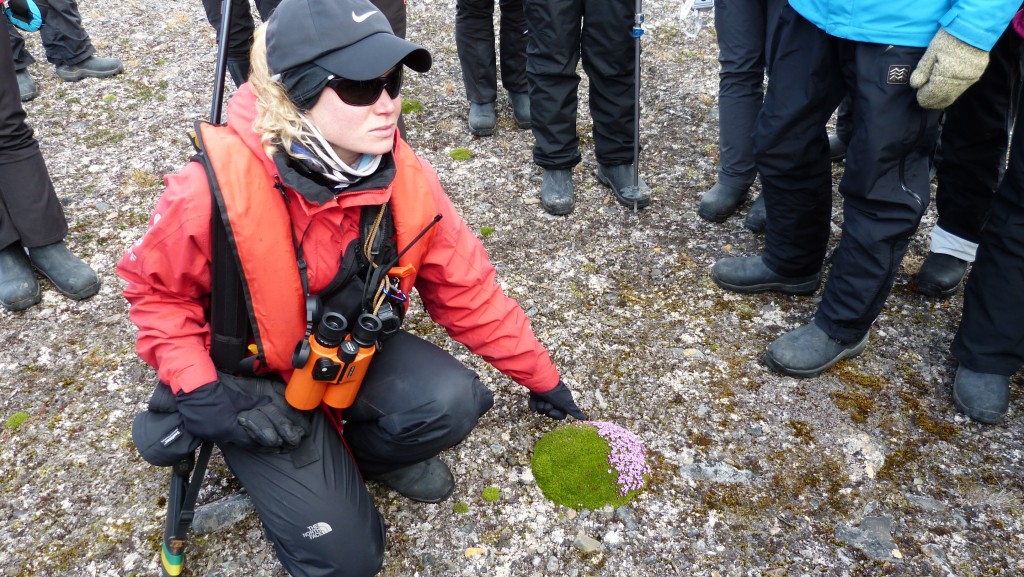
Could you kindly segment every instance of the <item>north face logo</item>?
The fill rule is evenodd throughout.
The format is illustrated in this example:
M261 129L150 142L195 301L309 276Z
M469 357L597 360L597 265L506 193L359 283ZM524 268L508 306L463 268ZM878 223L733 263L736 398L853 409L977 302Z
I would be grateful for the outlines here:
M311 540L332 532L331 526L325 522L320 522L308 527L306 532L303 533L302 536Z
M887 80L887 84L908 84L911 73L911 65L890 65L888 69Z

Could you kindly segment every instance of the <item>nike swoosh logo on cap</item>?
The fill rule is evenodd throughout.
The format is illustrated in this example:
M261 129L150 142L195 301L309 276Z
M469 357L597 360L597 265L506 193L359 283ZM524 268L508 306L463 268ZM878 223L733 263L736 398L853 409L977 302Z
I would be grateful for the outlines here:
M378 11L374 10L361 15L357 15L353 10L352 17L355 22L360 23L364 21Z

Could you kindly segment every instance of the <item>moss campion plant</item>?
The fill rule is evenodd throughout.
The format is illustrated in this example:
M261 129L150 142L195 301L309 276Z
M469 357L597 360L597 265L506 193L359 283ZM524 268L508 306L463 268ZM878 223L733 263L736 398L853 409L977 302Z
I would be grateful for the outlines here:
M575 509L597 509L608 505L619 506L629 502L643 489L652 472L647 462L647 449L633 433L613 423L597 421L586 421L559 427L543 436L535 445L532 466L534 476L544 496L556 503Z

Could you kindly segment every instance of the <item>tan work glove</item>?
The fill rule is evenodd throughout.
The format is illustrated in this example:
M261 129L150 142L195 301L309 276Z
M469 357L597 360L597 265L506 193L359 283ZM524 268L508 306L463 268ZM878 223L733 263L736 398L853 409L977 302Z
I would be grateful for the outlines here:
M987 66L989 59L988 52L972 46L947 33L944 29L940 28L929 44L925 52L910 78L910 85L917 90L917 99L922 108L941 109L949 106L969 87L979 79Z

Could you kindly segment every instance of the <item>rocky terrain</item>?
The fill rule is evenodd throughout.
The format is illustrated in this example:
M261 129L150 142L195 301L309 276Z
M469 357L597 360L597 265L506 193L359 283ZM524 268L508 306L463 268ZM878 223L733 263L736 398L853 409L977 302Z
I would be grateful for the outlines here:
M496 405L464 443L442 455L459 478L454 498L440 505L414 504L375 484L371 489L389 525L385 577L435 576L898 575L1010 576L1024 573L1024 530L1021 375L1015 378L1010 416L1002 426L975 425L956 413L949 398L955 363L948 349L961 312L962 294L940 301L920 297L910 285L925 254L934 208L914 238L887 306L872 330L868 351L819 377L800 381L769 372L762 359L764 348L780 334L809 320L816 298L731 295L710 283L707 267L722 256L757 254L764 240L742 228L742 214L716 226L696 217L700 195L714 182L717 150L717 52L712 29L690 38L681 29L678 0L648 0L643 48L642 173L655 190L653 206L637 213L624 209L597 183L584 77L579 126L585 159L573 174L580 201L570 217L549 217L537 204L541 173L531 162L532 134L515 128L505 96L499 100L499 128L492 138L472 138L466 127L467 108L453 41L455 0L413 0L409 5L409 38L430 48L436 63L428 75L409 75L405 92L410 142L431 162L468 224L480 233L508 293L521 302L589 417L627 426L648 445L654 472L647 490L625 508L577 512L544 499L529 473L532 444L557 424L528 412L524 390L454 343L417 308L406 327L446 347L476 370L495 392ZM45 62L37 34L30 37L41 95L25 105L72 226L68 243L100 273L101 294L84 302L69 302L44 281L43 303L22 313L0 312L0 576L156 576L168 472L146 465L131 446L130 423L151 392L155 373L134 355L134 331L113 265L143 230L162 186L161 176L182 166L191 154L186 128L209 114L216 46L199 2L127 1L115 4L81 3L84 21L101 55L121 58L127 70L117 78L63 84ZM284 576L239 486L216 453L200 498L202 518L187 551L186 576ZM470 160L453 160L455 148L469 149ZM501 490L498 500L483 499L489 486ZM833 242L842 218L837 196Z

